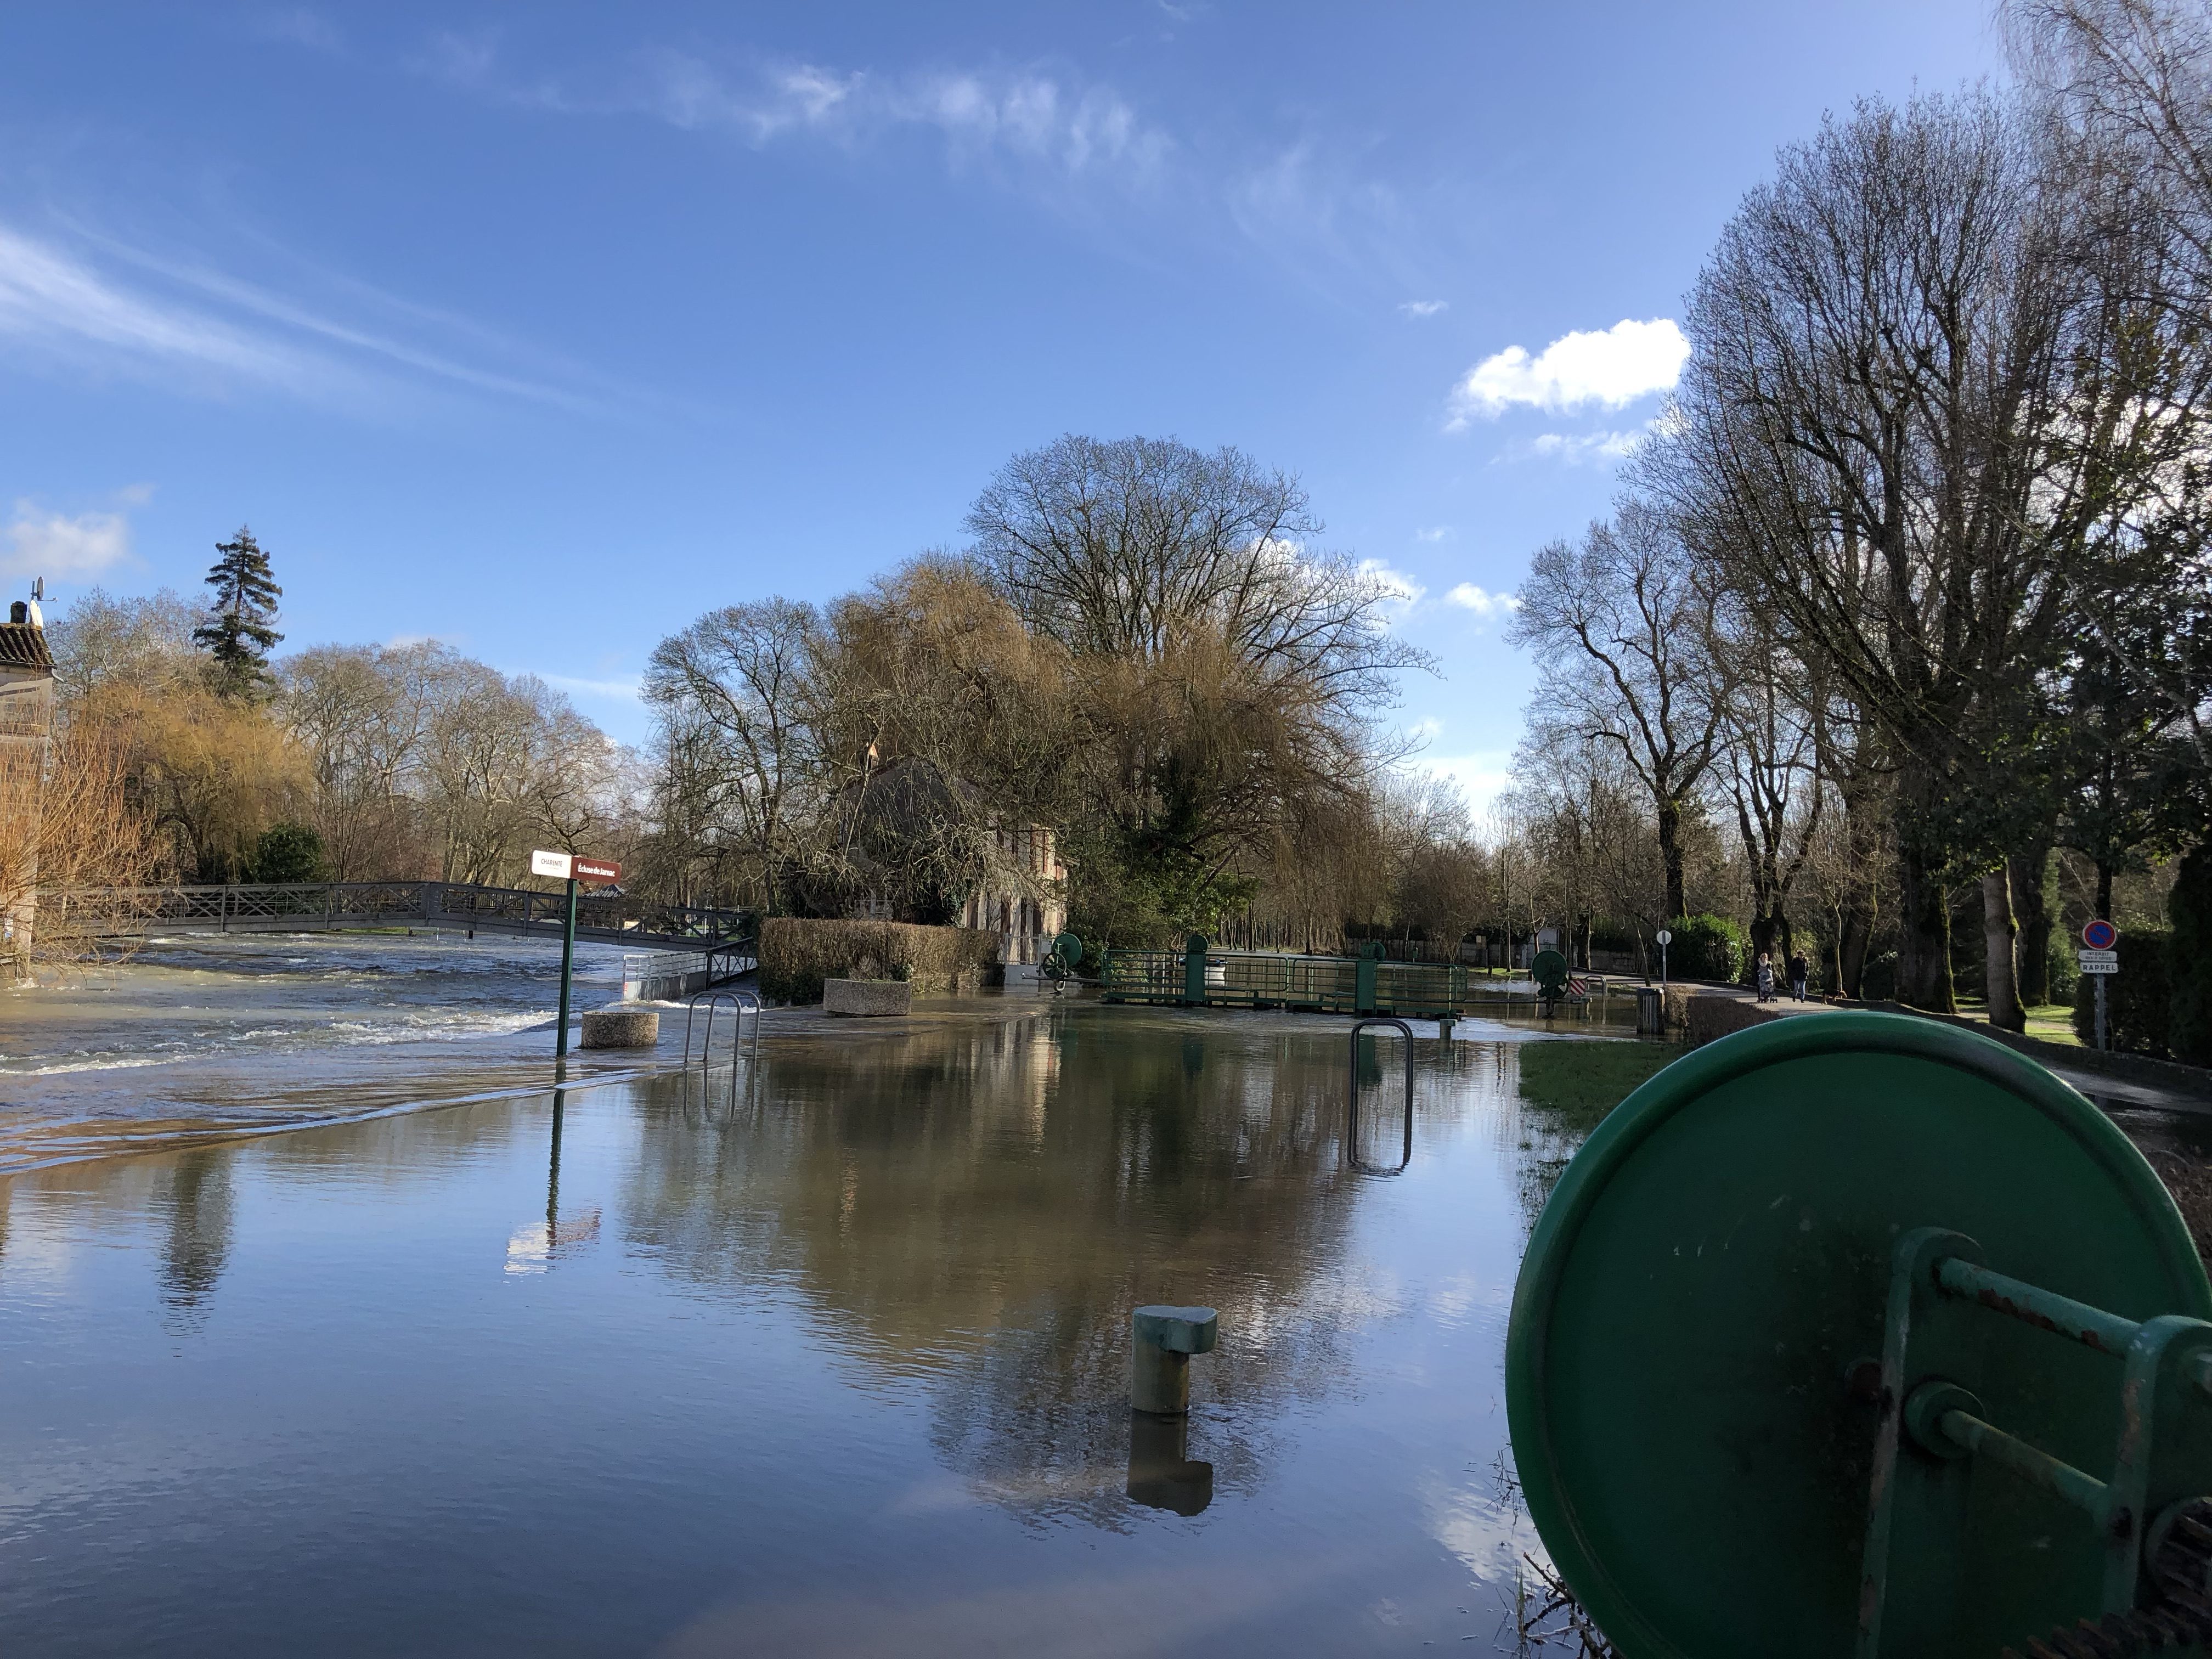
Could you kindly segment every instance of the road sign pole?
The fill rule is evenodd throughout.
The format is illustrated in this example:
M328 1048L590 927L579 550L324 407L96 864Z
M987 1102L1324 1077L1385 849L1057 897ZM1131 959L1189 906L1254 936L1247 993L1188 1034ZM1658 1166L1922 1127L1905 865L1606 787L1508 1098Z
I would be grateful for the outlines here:
M577 913L578 882L573 875L566 882L566 902L560 985L556 1052L556 1060L564 1060L568 1053L573 961Z
M2100 974L2095 977L2094 994L2095 1000L2095 1045L2098 1050L2104 1052L2107 1048L2106 976Z

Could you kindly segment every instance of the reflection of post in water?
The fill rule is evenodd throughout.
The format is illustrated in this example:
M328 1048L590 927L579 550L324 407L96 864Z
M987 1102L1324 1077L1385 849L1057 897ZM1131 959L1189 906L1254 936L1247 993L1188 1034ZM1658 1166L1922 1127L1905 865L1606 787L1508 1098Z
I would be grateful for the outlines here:
M558 1234L558 1192L561 1151L566 1091L556 1089L553 1095L550 1137L549 1175L546 1219L546 1237L549 1249Z
M167 1212L167 1232L162 1249L160 1273L162 1301L173 1311L191 1320L203 1313L226 1265L231 1241L232 1210L228 1154L220 1149L210 1148L179 1154L170 1163L165 1191L156 1201Z
M1132 1502L1185 1516L1194 1516L1207 1509L1212 1494L1213 1467L1211 1462L1188 1459L1188 1415L1160 1416L1138 1409L1129 1413L1131 1438L1126 1491Z
M547 1198L544 1225L532 1222L514 1231L507 1243L506 1271L510 1274L543 1273L562 1247L594 1242L599 1235L600 1215L594 1207L563 1224L561 1220L559 1184L565 1113L565 1091L556 1088L553 1093L550 1133Z

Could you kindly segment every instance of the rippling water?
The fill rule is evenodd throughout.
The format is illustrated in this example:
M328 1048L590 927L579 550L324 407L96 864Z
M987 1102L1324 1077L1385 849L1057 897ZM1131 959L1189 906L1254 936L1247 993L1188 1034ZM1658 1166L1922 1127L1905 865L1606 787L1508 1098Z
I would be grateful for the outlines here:
M1395 1179L1347 1168L1341 1023L1003 1001L931 1028L771 1033L757 1070L659 1076L23 1172L0 1182L0 1651L75 1654L1255 1655L1514 1650L1506 1611L1527 1528L1510 1486L1500 1371L1505 1317L1528 1225L1564 1160L1607 1103L1664 1054L1605 1042L1421 1042L1413 1162ZM1131 1420L1124 1393L1128 1309L1154 1300L1219 1307L1221 1350L1194 1363L1194 1413L1182 1430ZM1397 1146L1396 1079L1379 1050L1367 1071L1376 1156Z
M558 994L558 945L536 941L317 934L196 936L156 940L124 965L94 968L57 987L0 991L0 1170L111 1150L314 1121L546 1079ZM578 946L574 1006L597 1007L620 994L621 952L605 946Z

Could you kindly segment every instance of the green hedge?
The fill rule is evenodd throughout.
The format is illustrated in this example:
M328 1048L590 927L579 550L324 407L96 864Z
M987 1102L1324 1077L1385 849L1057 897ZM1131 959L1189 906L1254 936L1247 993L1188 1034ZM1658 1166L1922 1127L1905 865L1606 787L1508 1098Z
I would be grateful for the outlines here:
M759 949L761 992L765 999L795 1003L818 1003L827 978L894 979L909 981L918 994L931 994L975 988L998 976L999 934L989 931L889 922L779 917L763 923Z
M2170 934L2132 932L2122 935L2118 945L2118 973L2103 976L2107 988L2107 1029L2109 1046L2115 1050L2166 1059L2169 1052L2171 991L2168 972ZM2075 988L2073 1022L2076 1036L2085 1043L2094 1042L2096 975L2081 975Z
M1666 949L1668 977L1734 984L1741 978L1748 946L1745 933L1732 919L1708 914L1675 919L1666 925L1674 937Z

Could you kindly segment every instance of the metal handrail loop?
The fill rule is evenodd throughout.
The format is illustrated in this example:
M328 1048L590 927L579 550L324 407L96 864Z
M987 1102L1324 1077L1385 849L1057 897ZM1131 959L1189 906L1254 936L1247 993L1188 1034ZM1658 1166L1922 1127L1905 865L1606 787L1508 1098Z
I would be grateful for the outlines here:
M1349 1036L1348 1106L1345 1160L1360 1173L1381 1176L1395 1176L1409 1166L1413 1150L1413 1034L1408 1023L1401 1018L1379 1015L1356 1020ZM1400 1164L1393 1169L1364 1162L1358 1155L1358 1123L1359 1084L1358 1066L1359 1037L1368 1028L1379 1026L1395 1028L1404 1039L1405 1075L1405 1108L1403 1149Z

